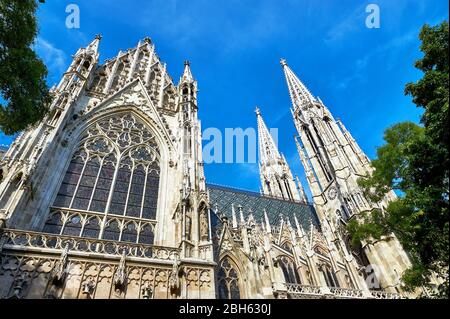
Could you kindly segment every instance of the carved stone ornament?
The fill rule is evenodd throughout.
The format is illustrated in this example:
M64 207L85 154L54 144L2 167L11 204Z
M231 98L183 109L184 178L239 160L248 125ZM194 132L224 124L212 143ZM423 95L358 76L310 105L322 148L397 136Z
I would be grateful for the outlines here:
M68 254L69 248L69 244L66 244L65 248L64 249L61 254L60 258L55 264L50 274L50 279L52 284L59 286L63 283L66 276L67 270Z
M147 282L143 285L142 290L142 298L145 299L152 299L153 295L153 291L149 283Z
M116 293L119 293L124 291L126 286L126 279L127 281L126 274L126 252L124 248L122 255L119 265L114 275L113 280L114 285Z
M332 188L331 186L328 192L328 197L330 200L334 200L337 196L337 191L336 187L332 186Z
M26 283L27 282L24 274L21 274L20 276L15 279L13 286L13 292L9 299L21 299L23 298L22 294L25 287Z
M208 219L206 211L206 209L203 209L200 214L200 234L201 240L205 241L208 240L209 230Z
M95 284L92 278L91 278L82 284L82 293L88 296L89 297L91 297L94 291L95 285Z
M175 257L172 268L172 271L169 280L169 286L172 293L176 293L180 288L181 284L180 283L180 262L178 254L176 254Z

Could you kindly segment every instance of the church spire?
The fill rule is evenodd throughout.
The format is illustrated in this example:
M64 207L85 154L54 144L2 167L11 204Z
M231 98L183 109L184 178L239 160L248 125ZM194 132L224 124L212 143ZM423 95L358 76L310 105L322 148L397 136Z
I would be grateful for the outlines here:
M261 115L260 109L257 106L255 112L257 116L258 137L259 145L259 159L262 165L266 165L270 163L275 162L281 159L281 157L279 153L275 143Z
M97 35L96 35L94 39L90 42L88 46L84 48L79 48L75 55L76 58L76 56L85 55L90 55L96 57L98 57L99 51L98 53L100 41L102 38L103 37L99 34Z
M256 108L255 112L257 117L259 154L259 165L261 182L263 193L265 195L278 197L292 201L300 201L301 197L299 193L289 166L284 156L280 154L274 140L267 127L263 119L259 108Z
M180 79L180 83L183 82L192 83L194 82L194 78L192 74L190 66L190 63L187 59L184 63L184 69L183 74Z
M294 73L287 64L286 59L281 59L280 62L284 71L286 80L291 98L293 105L294 111L302 107L302 104L315 102L316 100L311 93L298 77Z
M322 224L326 224L326 220L334 220L337 213L347 219L359 213L368 211L387 204L387 198L378 203L373 203L365 197L358 184L358 179L371 171L366 168L371 165L369 160L362 152L357 144L351 137L349 133L340 122L335 120L330 111L320 99L314 97L288 66L285 60L280 60L286 78L287 84L293 107L292 114L295 126L298 132L298 136L295 141L317 212ZM404 252L398 251L399 243L393 242L389 244L381 244L371 247L365 251L370 264L387 257L379 257L383 254L401 256L402 260L398 259L394 262L397 269L404 269L409 262ZM383 286L392 286L393 282L389 276L382 276L385 278L378 278ZM385 269L379 272L387 275L394 264L378 264ZM334 231L338 231L337 224L332 226ZM311 241L315 230L311 227ZM372 208L368 208L369 204Z
M86 48L86 52L91 52L95 54L99 53L98 52L100 42L102 38L102 36L101 34L97 34L94 39Z

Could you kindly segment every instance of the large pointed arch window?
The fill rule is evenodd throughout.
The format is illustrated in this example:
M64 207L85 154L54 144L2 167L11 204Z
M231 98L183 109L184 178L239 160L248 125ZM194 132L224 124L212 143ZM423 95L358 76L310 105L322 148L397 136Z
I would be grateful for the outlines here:
M334 271L333 270L331 265L327 263L324 263L320 265L319 269L321 272L323 276L328 287L332 288L336 287L340 287L338 280Z
M82 139L69 164L53 205L44 231L75 236L141 243L153 243L153 231L155 225L160 172L160 153L153 134L140 120L130 113L122 113L105 118L97 122L87 130Z
M232 263L227 256L220 262L220 267L217 275L218 283L218 294L220 299L240 299L241 295L239 285L239 277L237 271Z
M285 280L286 283L293 284L301 284L300 276L299 275L297 270L296 269L294 261L290 258L286 256L283 256L278 259L280 267L281 267Z

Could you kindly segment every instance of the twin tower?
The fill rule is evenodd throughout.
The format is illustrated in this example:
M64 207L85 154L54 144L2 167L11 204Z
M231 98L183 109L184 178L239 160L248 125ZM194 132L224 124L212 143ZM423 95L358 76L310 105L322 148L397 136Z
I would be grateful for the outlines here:
M349 220L374 211L385 211L389 201L397 198L393 191L389 192L382 201L375 203L366 198L357 182L359 178L367 176L373 172L369 159L340 120L335 118L319 97L314 97L308 89L294 73L285 60L281 58L281 63L285 76L292 104L291 112L298 135L294 137L298 152L312 196L312 201L321 222L323 232L336 240L349 242L344 228ZM258 128L261 190L264 195L277 197L292 201L307 202L306 194L297 176L294 177L285 158L279 151L262 118L260 110L256 108ZM401 274L410 266L410 261L394 234L375 244L363 242L357 249L362 253L365 264L372 266L382 286L388 289L399 286Z

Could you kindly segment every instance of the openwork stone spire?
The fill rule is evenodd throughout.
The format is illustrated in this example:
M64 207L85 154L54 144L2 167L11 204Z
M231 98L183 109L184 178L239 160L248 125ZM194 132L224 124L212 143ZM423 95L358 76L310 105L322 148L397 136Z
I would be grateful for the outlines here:
M298 201L302 199L299 193L289 166L286 161L283 155L280 154L272 136L271 135L261 115L260 109L256 108L258 131L259 158L260 174L263 194L270 196L279 197L288 200Z
M180 82L186 82L190 83L194 82L194 78L191 71L190 67L190 63L187 59L184 63L184 69L182 77L181 76Z
M261 115L260 109L257 107L255 111L257 118L258 135L259 147L259 160L262 165L267 165L276 162L282 158L279 153L276 145Z
M358 179L370 173L370 162L350 134L340 122L335 120L331 112L319 98L314 98L310 92L288 66L282 58L281 63L286 79L293 107L292 114L295 126L298 132L298 136L295 140L299 154L312 195L316 210L323 225L327 225L329 220L341 219L344 223L353 216L383 207L387 207L390 194L378 203L373 203L367 199L358 184ZM396 279L391 274L391 269L404 270L410 262L407 256L394 236L393 236L389 242L380 242L372 247L365 249L366 256L371 264L377 264L381 275L378 279L383 287L392 287L396 285ZM332 232L339 231L340 220L332 225ZM380 260L388 260L391 262L380 262Z
M97 35L96 35L93 41L86 47L86 51L91 51L95 53L98 53L99 45L102 38L103 37L99 34Z
M294 73L289 67L285 59L281 59L280 62L283 68L285 75L289 91L293 105L294 110L301 109L305 103L311 103L316 101L316 100L307 88Z

